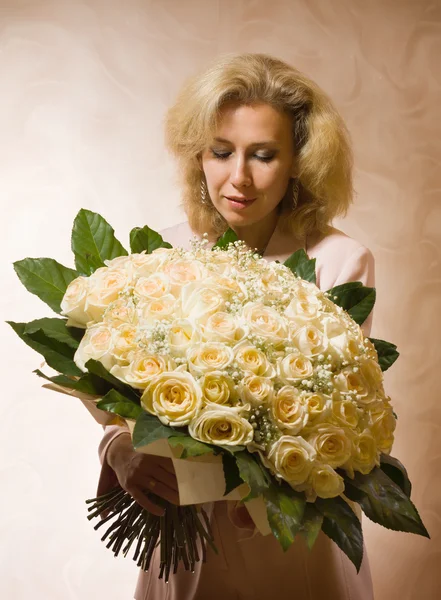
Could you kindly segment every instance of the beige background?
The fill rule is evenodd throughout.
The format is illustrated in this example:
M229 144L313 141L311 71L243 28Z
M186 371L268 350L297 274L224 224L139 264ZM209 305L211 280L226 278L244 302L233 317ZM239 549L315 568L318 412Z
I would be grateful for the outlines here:
M1 308L1 320L25 321L49 314L44 304L24 291L13 273L11 262L27 256L49 256L71 266L69 234L73 218L81 206L101 212L115 227L119 238L126 244L130 228L146 223L158 229L182 221L173 167L162 146L162 118L184 78L224 51L262 51L282 57L310 75L332 96L348 123L355 146L357 202L346 221L334 223L367 246L375 254L378 296L372 336L395 342L402 354L385 379L399 417L394 453L407 465L414 487L413 497L432 536L432 541L405 534L389 532L365 520L365 534L372 567L377 600L438 599L440 591L441 402L438 383L441 297L440 245L441 241L440 170L441 114L441 3L427 0L208 0L0 0L0 94ZM137 570L130 560L114 559L85 517L84 499L94 495L98 470L96 450L101 431L78 402L41 389L39 380L31 371L39 366L39 356L28 348L1 322L2 388L0 430L0 596L9 600L131 599Z

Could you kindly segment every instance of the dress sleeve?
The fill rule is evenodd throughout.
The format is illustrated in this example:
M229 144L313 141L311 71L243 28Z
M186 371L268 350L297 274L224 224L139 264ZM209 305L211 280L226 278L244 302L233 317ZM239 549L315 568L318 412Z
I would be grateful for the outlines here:
M364 246L360 246L354 251L344 263L342 268L333 286L335 286L350 282L359 281L368 287L375 287L375 260L371 251ZM371 331L373 315L373 309L361 327L365 336L369 336Z

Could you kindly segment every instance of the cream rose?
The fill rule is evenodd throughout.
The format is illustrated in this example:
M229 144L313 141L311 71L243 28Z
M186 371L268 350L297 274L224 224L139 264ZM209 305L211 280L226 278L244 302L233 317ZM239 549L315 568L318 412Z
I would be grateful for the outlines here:
M223 310L225 301L221 289L214 286L210 286L200 282L186 284L182 289L181 295L182 313L182 317L198 323L204 324L211 315Z
M90 319L96 322L100 321L106 308L117 299L119 295L131 282L129 275L123 268L117 269L103 267L96 270L90 277L90 290L85 303L85 312L89 315Z
M356 428L359 422L362 411L358 407L354 401L345 398L336 393L333 398L332 407L332 415L337 425L352 428Z
M303 380L303 379L307 379L313 375L313 367L311 362L308 358L304 356L298 351L289 354L277 362L277 369L280 379L285 383L291 383L293 384Z
M113 348L113 332L111 328L102 324L98 324L88 327L74 355L74 362L82 371L86 372L85 363L90 359L99 360L106 369L110 370L114 363L113 357L111 353Z
M332 498L338 496L343 493L345 487L343 478L330 466L324 464L316 463L313 467L308 481L316 495L321 498Z
M138 330L135 326L128 324L119 325L114 331L113 336L113 346L111 353L117 364L127 365L130 362L132 354L139 350L139 347L137 342Z
M343 468L350 470L358 471L365 475L369 473L375 466L379 466L379 454L374 436L372 434L367 428L362 433L353 436L352 443L352 454L348 465L344 465Z
M136 325L138 322L138 315L132 299L126 298L119 298L111 303L105 310L103 316L103 322L112 327L118 327L119 325L126 324Z
M235 387L232 379L220 371L212 371L201 378L198 383L201 386L203 402L207 404L232 405L231 404L235 396Z
M318 460L335 468L341 466L348 461L351 455L352 446L348 431L343 428L337 427L327 423L323 423L316 426L313 431L308 435L307 440L316 450Z
M308 415L308 420L307 427L312 427L319 423L328 417L332 410L332 399L330 396L317 392L312 393L308 392L303 392L303 399Z
M247 332L247 329L239 325L236 318L231 314L224 312L217 312L208 317L205 324L201 326L202 335L204 340L209 341L218 341L228 343L234 343L243 339Z
M206 269L200 261L193 259L177 259L172 262L166 263L163 267L164 272L169 278L173 294L178 294L183 286L191 282L200 281L206 277L207 273Z
M385 403L382 405L377 405L374 410L370 411L370 416L372 423L371 430L375 438L378 450L389 455L394 441L394 433L396 426L396 419L393 413L392 407L389 404Z
M356 399L359 405L366 406L376 401L376 395L370 391L370 386L357 366L344 367L345 368L333 378L335 389L339 391L340 393L349 395Z
M240 382L238 391L241 399L244 404L249 403L253 406L260 406L263 404L271 404L274 394L274 387L271 379L252 374L248 374Z
M89 278L81 276L70 282L63 297L61 304L61 314L68 317L67 325L82 328L86 328L86 324L90 321L90 317L85 311L86 300L89 289Z
M379 364L376 360L368 359L363 359L359 361L359 366L361 374L369 387L370 391L374 393L384 394L383 381L383 374L381 368Z
M303 288L299 288L294 291L293 297L285 310L286 317L290 319L294 319L298 322L302 322L303 324L314 319L318 316L322 304L316 294L307 293L309 292Z
M154 377L166 371L172 371L175 367L175 363L170 357L154 354L150 354L140 351L131 357L130 364L127 366L114 365L111 370L111 374L133 387L137 389L145 389L152 379Z
M157 321L165 320L170 321L174 319L178 310L179 305L175 297L171 294L164 295L165 296L151 300L138 302L137 309L140 324L145 325L153 325Z
M295 345L302 354L308 358L315 357L325 352L328 346L328 341L325 334L312 324L307 324L299 329L293 334L292 339L293 344Z
M305 440L299 436L293 436L283 435L272 445L268 455L268 459L274 466L276 476L285 480L292 485L296 485L304 483L308 478L314 463L316 456L316 450Z
M168 342L171 353L175 356L181 357L185 356L188 349L194 344L200 340L200 332L186 319L175 319L171 324L168 333Z
M265 354L260 350L248 342L247 341L243 341L234 348L235 361L240 369L246 372L248 371L256 375L266 377L273 377L275 374L275 368L268 360Z
M216 445L229 446L247 445L253 440L254 430L249 422L244 418L240 416L238 409L224 406L216 407L207 407L189 424L189 432L192 437L202 442Z
M160 298L168 294L169 294L171 286L168 277L162 273L156 273L147 277L140 277L137 281L134 287L134 296L140 299L151 299Z
M158 249L149 254L144 252L136 254L137 253L131 255L132 266L134 274L138 277L147 277L157 272L174 250L171 249L159 248Z
M157 416L163 424L178 427L188 425L199 413L202 403L202 393L200 387L191 374L186 372L170 371L166 371L154 377L145 390L141 398L141 402L144 408L149 412Z
M276 396L271 405L271 410L274 421L283 432L293 435L297 434L306 426L308 419L308 413L299 390L291 386L284 386L278 391Z
M276 310L259 303L248 303L243 310L242 315L249 326L251 332L263 338L276 346L280 344L287 338L288 330L286 321Z
M216 370L217 371L222 370L229 366L233 359L233 352L229 347L219 342L203 342L190 347L187 352L187 359L190 372L196 376L200 376L210 371Z

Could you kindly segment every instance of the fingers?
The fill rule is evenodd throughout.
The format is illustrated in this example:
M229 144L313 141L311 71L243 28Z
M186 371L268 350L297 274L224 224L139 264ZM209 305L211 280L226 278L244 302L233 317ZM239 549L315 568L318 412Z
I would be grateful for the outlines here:
M179 495L177 491L171 488L159 481L153 477L149 477L151 478L146 480L146 489L147 489L155 494L160 497L175 505L179 504Z

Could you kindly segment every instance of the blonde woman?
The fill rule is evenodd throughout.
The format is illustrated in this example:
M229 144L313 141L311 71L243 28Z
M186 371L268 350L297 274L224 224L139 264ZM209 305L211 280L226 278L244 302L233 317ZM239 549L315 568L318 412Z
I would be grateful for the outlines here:
M256 248L266 259L283 261L299 248L304 248L310 258L316 258L317 284L322 290L350 281L360 281L369 286L374 286L374 260L371 252L357 241L332 226L333 217L345 215L352 201L352 157L345 125L329 99L318 86L294 68L278 59L262 54L224 55L204 72L186 83L167 115L166 138L168 147L177 160L182 180L182 195L187 221L161 233L173 245L188 246L192 236L206 233L213 242L230 226L251 248ZM310 553L301 537L284 553L274 536L262 536L256 532L244 505L223 501L208 506L219 555L209 552L207 563L197 563L195 574L181 570L168 584L157 578L157 563L149 573L140 572L135 600L266 600L271 598L305 600L371 600L373 595L368 559L365 552L360 574L336 545L321 532L314 548ZM107 426L100 448L102 470L98 493L104 493L118 482L142 505L156 514L161 514L161 509L150 501L141 490L151 481L155 481L155 494L177 503L177 487L173 470L167 460L134 453L127 430ZM369 335L372 316L363 325L364 334Z

